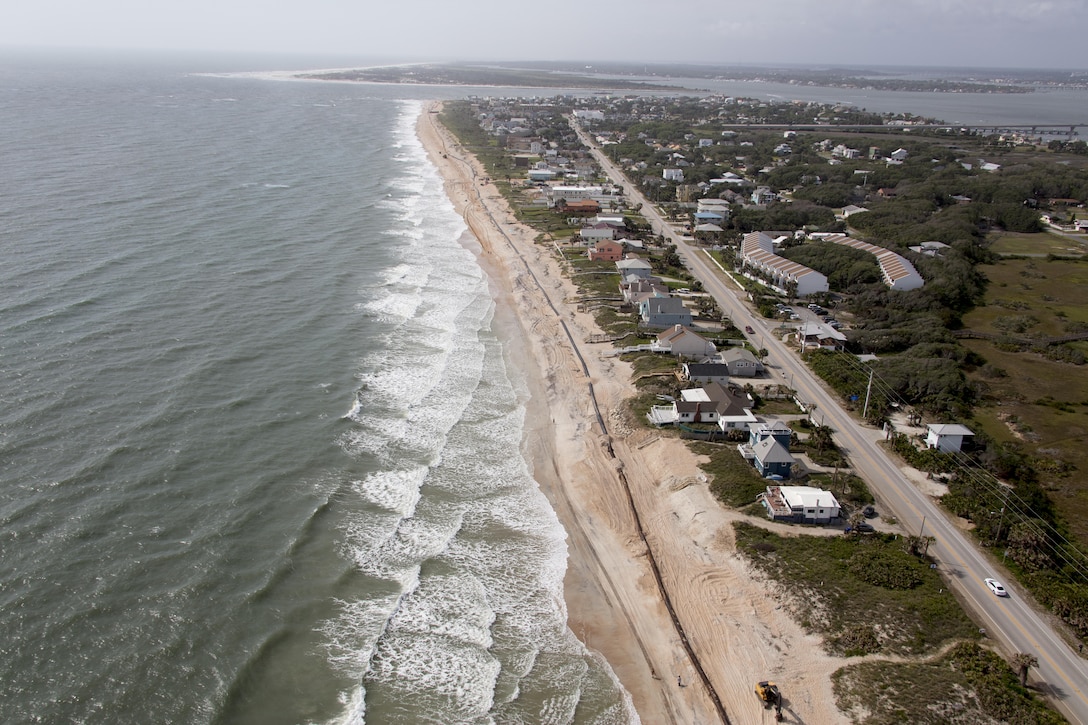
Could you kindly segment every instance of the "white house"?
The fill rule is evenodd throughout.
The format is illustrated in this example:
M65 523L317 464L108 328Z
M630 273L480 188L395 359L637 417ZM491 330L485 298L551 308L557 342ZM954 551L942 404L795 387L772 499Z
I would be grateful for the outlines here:
M960 452L965 437L973 437L974 433L965 426L958 424L929 424L927 436L925 440L927 447L935 448L941 452Z
M808 486L768 486L765 492L760 494L757 499L767 510L769 518L800 523L826 524L839 517L840 509L839 503L831 492Z
M656 352L665 352L680 357L703 359L713 356L716 352L716 346L710 341L680 324L676 324L672 328L664 330L658 334L657 338L650 347Z
M662 176L664 180L669 181L684 182L684 173L682 169L678 168L665 168L662 172Z
M791 282L797 285L795 295L800 296L829 291L827 276L800 264L774 254L774 238L763 232L752 232L744 235L741 244L741 256L743 263L750 266L765 276L770 277L772 284L784 291Z
M900 255L888 249L871 244L840 234L835 234L824 237L826 241L849 247L870 253L876 257L885 284L893 290L906 291L917 289L924 285L924 280L911 263Z

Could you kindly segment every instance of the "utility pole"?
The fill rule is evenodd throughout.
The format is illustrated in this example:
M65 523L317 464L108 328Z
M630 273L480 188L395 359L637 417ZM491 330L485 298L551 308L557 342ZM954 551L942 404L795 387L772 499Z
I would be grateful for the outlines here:
M874 372L875 371L871 370L867 387L865 401L863 409L863 419L867 419L867 411L869 403Z

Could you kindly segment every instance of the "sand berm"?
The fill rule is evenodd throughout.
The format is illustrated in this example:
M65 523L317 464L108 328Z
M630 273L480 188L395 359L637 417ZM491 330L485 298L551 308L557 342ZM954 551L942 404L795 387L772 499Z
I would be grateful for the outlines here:
M577 311L575 288L562 273L555 249L533 242L537 232L517 222L507 204L473 156L465 151L439 122L439 104L427 104L416 128L429 156L444 178L447 194L479 242L478 256L497 304L496 323L510 360L520 368L530 389L524 447L534 475L567 530L569 558L564 587L570 629L590 648L605 658L630 694L643 723L721 723L721 707L734 725L770 722L774 717L762 708L753 691L756 681L771 678L782 685L788 719L812 725L831 725L844 719L835 707L829 675L846 662L824 654L818 638L805 632L787 613L785 591L755 574L735 551L732 524L740 515L724 508L710 493L693 454L683 442L630 423L624 401L635 394L629 366L586 339L597 329L591 315Z

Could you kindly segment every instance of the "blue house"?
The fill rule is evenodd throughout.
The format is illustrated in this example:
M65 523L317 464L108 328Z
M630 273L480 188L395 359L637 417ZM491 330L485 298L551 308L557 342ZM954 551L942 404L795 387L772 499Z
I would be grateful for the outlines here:
M788 450L794 432L783 421L775 421L773 424L761 423L751 426L750 431L749 445L754 447L758 443L767 438L772 438L776 440Z
M753 464L764 478L777 477L783 479L789 479L794 460L785 446L773 437L769 436L751 446L754 456Z

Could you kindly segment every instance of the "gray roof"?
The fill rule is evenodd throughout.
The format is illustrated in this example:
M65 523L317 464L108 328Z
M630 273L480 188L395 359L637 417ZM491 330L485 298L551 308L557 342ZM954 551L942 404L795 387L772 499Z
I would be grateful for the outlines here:
M794 459L787 449L773 437L768 437L752 446L756 458L763 463L795 463Z
M974 436L974 432L962 425L958 424L929 424L928 429L938 435L947 435Z

